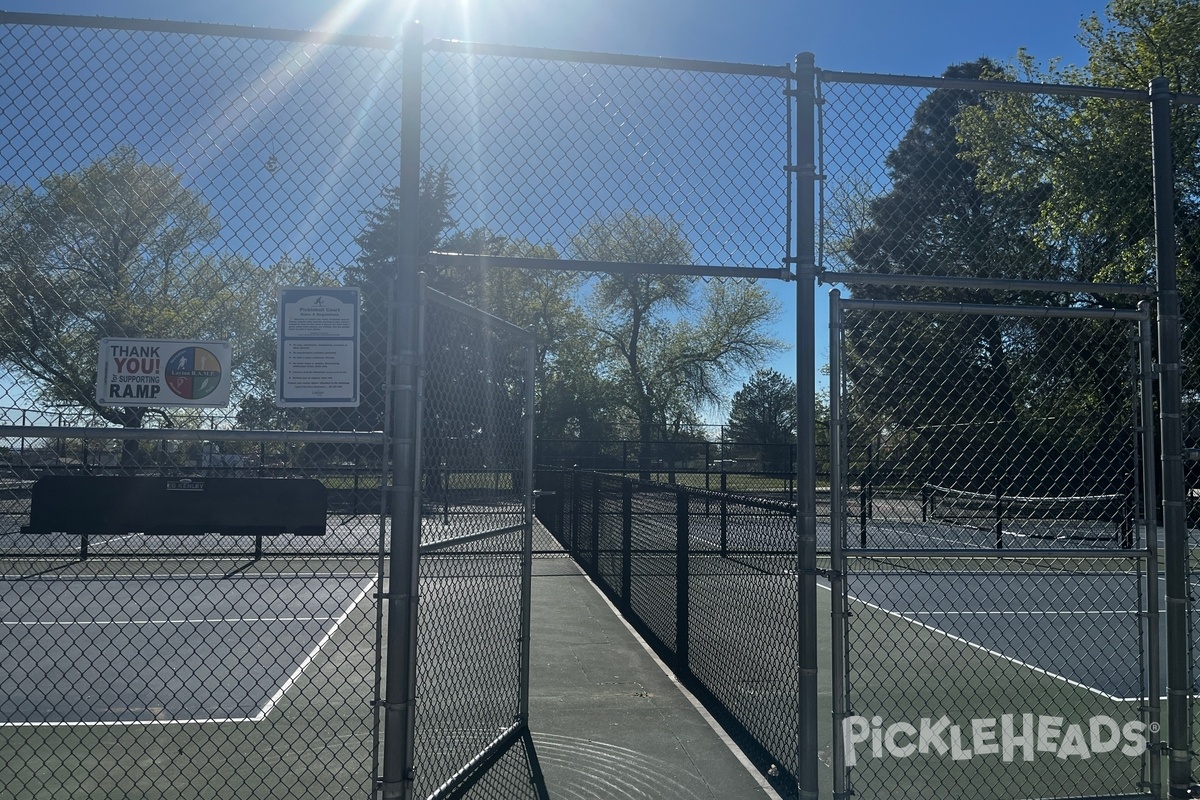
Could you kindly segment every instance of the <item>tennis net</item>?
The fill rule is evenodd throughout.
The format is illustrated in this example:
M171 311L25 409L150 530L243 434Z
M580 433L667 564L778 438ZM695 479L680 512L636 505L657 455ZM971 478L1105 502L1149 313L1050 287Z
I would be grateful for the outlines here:
M964 490L927 483L922 489L922 521L993 532L998 543L1004 535L1019 538L1119 543L1122 547L1133 547L1134 507L1132 494L1116 493L1069 496L1026 496Z

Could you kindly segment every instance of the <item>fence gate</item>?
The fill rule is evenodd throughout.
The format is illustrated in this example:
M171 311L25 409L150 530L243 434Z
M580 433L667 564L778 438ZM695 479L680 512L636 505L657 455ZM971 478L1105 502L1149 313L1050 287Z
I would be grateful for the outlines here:
M420 524L417 587L419 610L416 647L407 651L416 664L414 797L460 797L469 790L482 797L537 797L537 764L528 740L530 584L532 555L533 399L534 342L531 334L430 289L423 292L422 326Z
M1145 307L1127 311L844 300L834 291L831 303L832 570L836 797L1147 797L1157 790L1160 692L1156 536L1147 536L1146 519L1154 520L1155 477L1150 396L1149 321Z

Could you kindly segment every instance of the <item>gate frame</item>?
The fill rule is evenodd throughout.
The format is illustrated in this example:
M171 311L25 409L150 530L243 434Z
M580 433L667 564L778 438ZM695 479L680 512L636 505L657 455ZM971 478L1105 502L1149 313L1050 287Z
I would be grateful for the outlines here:
M900 557L988 555L998 560L1034 557L1057 557L1145 561L1146 606L1139 636L1142 647L1139 659L1145 666L1146 705L1141 708L1147 723L1147 746L1142 755L1142 772L1148 775L1146 797L1157 797L1161 789L1161 681L1159 605L1158 599L1157 468L1154 433L1153 380L1156 370L1153 360L1150 302L1141 300L1136 311L1056 307L843 299L838 288L829 292L830 416L831 567L829 574L831 598L832 688L834 799L843 800L856 793L850 788L842 724L847 715L849 670L848 645L850 616L846 583L847 559L843 546L847 532L848 477L847 422L843 412L844 310L897 312L909 314L1077 319L1121 320L1137 323L1137 391L1138 415L1133 433L1141 435L1138 461L1142 474L1141 509L1133 508L1135 526L1139 512L1143 538L1142 549L1061 548L985 549L850 548L855 554ZM987 280L974 281L975 288L989 288Z

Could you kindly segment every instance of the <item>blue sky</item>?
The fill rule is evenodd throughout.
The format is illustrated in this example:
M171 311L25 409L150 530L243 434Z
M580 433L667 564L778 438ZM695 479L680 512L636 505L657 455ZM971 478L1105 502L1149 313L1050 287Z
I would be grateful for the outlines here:
M936 76L949 65L986 55L1004 63L1023 46L1043 63L1052 57L1079 64L1087 56L1076 40L1081 19L1104 9L1095 2L1013 0L1003 3L974 3L963 0L919 0L915 2L779 0L447 0L419 2L407 0L203 0L0 0L3 10L163 19L398 36L406 19L421 18L428 37L535 46L766 64L789 64L799 51L813 51L820 67L837 70ZM795 333L794 287L778 283L771 287L786 309L775 334L791 342ZM819 362L825 351L825 291L818 290L817 310ZM788 375L795 375L795 355L790 349L778 355L770 365ZM724 413L716 410L709 419L719 420Z
M1009 0L1003 3L976 3L965 0L822 0L454 0L347 0L341 3L317 0L0 0L3 10L170 19L274 27L334 30L387 35L398 33L405 19L421 17L430 36L524 45L772 64L788 63L797 52L808 50L817 54L819 67L844 70L936 75L949 64L986 55L1005 60L1022 45L1039 57L1061 56L1079 62L1084 56L1074 39L1081 19L1104 8L1094 0Z

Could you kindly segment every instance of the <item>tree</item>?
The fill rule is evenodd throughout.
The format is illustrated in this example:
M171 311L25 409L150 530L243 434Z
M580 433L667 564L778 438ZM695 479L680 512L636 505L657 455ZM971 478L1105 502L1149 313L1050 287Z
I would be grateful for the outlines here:
M356 411L342 416L341 424L360 430L382 430L384 426L390 304L392 285L398 266L396 257L401 223L409 209L403 207L399 187L393 186L383 188L380 205L366 210L363 228L356 240L360 251L353 265L346 270L346 285L356 286L362 290L360 353L360 405ZM455 223L451 211L456 195L447 167L427 168L420 177L417 209L420 249L422 253L436 250Z
M76 170L49 175L34 186L8 186L0 196L0 358L46 402L84 408L99 418L124 427L140 427L149 416L166 426L174 423L176 412L155 408L102 406L95 398L97 356L101 337L196 339L235 340L233 371L239 393L250 394L264 390L274 358L267 318L273 315L274 291L279 282L315 274L310 263L285 261L267 268L237 256L212 252L210 244L219 232L219 223L206 201L183 185L182 177L170 165L145 163L133 147L119 146L105 156Z
M1127 356L1120 328L1087 323L1054 325L1014 316L974 315L944 316L866 313L851 316L846 335L847 368L857 441L888 433L887 446L904 462L929 464L943 483L949 474L969 488L1031 490L1050 473L1077 474L1066 465L1085 463L1082 454L1110 446L1128 411L1129 396L1121 372L1111 367ZM930 93L916 109L911 127L887 159L890 190L869 203L866 225L856 230L844 249L856 271L963 277L997 276L1046 280L1088 280L1096 276L1083 267L1091 260L1083 238L1065 239L1045 236L1044 211L1053 189L1040 181L990 181L967 143L982 121L1003 114L1008 94L964 89L940 89ZM1100 305L1107 299L1065 292L1028 297L1016 293L940 287L873 286L854 290L857 296L1010 304ZM1086 409L1098 432L1096 441L1080 442L1077 427L1044 405L1051 396L1060 408ZM1000 68L988 60L948 68L945 77L973 79L1000 76ZM1082 355L1070 364L1071 386L1059 381L1065 368L1060 354L1073 348ZM1097 481L1123 480L1122 468ZM1044 422L1054 416L1064 420L1056 430Z
M961 125L965 157L978 167L979 185L988 191L1037 190L1044 194L1037 221L1037 237L1055 248L1064 271L1080 280L1145 283L1154 281L1154 227L1151 144L1148 104L1099 98L1069 98L1017 95L998 97L994 110L964 113ZM1200 92L1200 5L1186 0L1115 0L1108 5L1106 19L1095 15L1084 22L1080 40L1090 53L1086 66L1064 68L1053 62L1043 71L1025 51L1008 75L1032 81L1126 87L1144 90L1153 77L1167 76L1172 92ZM1171 132L1175 173L1176 238L1181 299L1185 309L1200 303L1200 109L1182 103L1172 108ZM1200 338L1185 324L1184 360L1193 363L1200 357ZM1183 372L1185 392L1200 393L1200 376L1195 369ZM1133 298L1093 298L1094 304L1132 306Z
M726 431L727 438L733 442L735 456L740 459L747 458L759 459L764 470L779 471L792 467L791 449L796 443L796 410L797 390L795 381L772 369L761 369L753 373L744 385L733 396Z
M612 386L618 403L636 426L640 446L639 465L644 478L650 474L654 433L685 425L700 405L719 402L726 385L743 369L751 368L780 345L763 331L766 324L777 315L777 304L756 284L713 281L708 283L684 276L643 274L611 274L598 279L589 298L590 324L598 338L601 371ZM692 249L675 222L631 211L589 222L571 241L575 255L581 259L612 262L689 263Z

